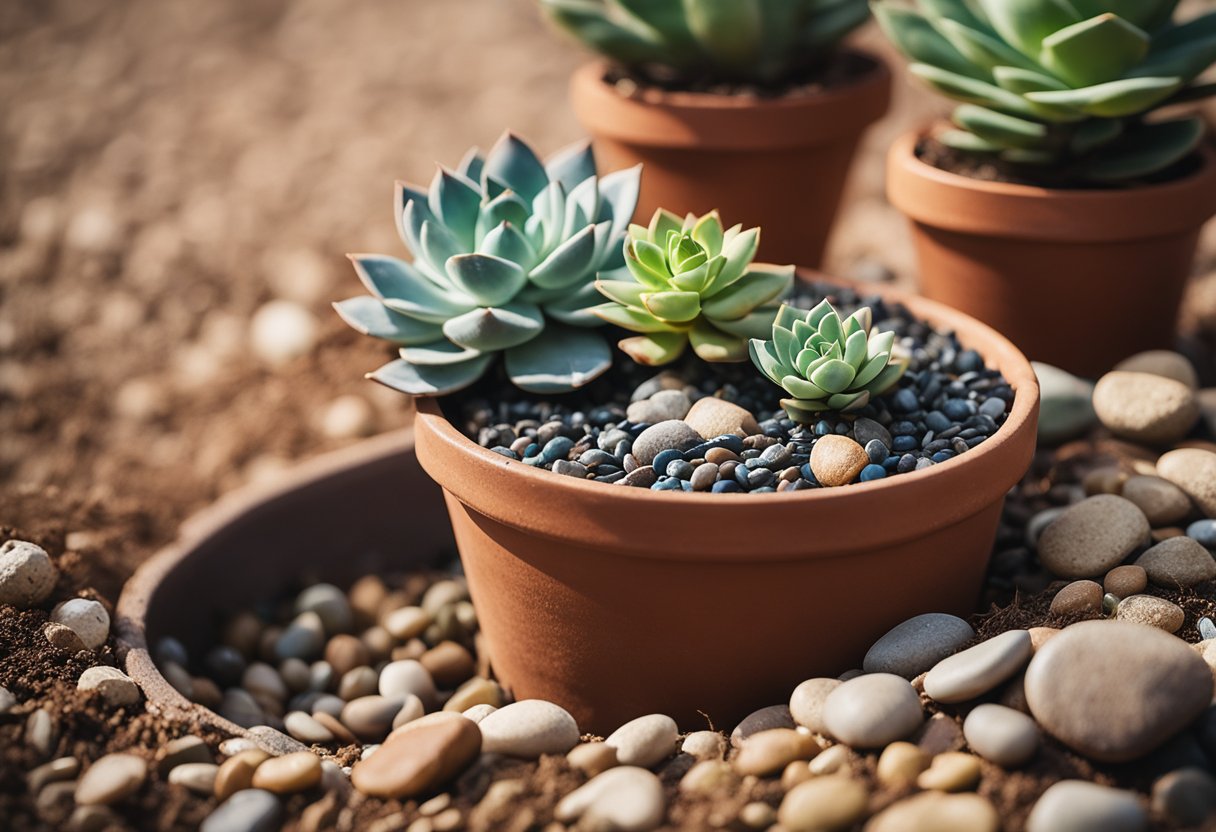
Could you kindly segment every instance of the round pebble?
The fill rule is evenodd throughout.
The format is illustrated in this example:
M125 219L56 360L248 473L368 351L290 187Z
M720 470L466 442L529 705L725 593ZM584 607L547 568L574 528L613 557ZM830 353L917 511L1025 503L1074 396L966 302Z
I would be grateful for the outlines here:
M115 705L130 705L140 702L141 696L139 688L128 676L115 668L104 666L96 666L86 669L79 678L77 686L79 690L86 691L97 690L108 703Z
M1198 376L1191 362L1179 353L1167 350L1151 350L1136 354L1116 364L1113 371L1145 373L1175 380L1192 389L1198 389Z
M364 741L379 741L387 735L397 714L402 708L405 697L392 697L380 695L370 695L357 698L346 704L342 711L340 720L351 732Z
M101 757L88 768L78 782L75 791L75 802L81 805L107 805L118 802L135 793L142 786L147 774L147 764L142 757L127 753L116 753Z
M1124 565L1116 567L1107 573L1103 581L1103 588L1105 592L1111 594L1120 599L1143 592L1147 585L1148 579L1147 574L1142 567L1134 565Z
M289 794L308 789L320 784L322 774L320 758L308 750L268 759L256 768L253 774L252 783L253 788L265 790L277 794Z
M1208 519L1194 521L1186 528L1186 535L1197 541L1210 550L1216 549L1216 520Z
M1184 588L1216 578L1216 561L1206 548L1197 541L1188 536L1180 536L1165 540L1153 546L1136 560L1136 565L1143 568L1149 580L1159 586L1170 588Z
M1050 607L1050 611L1053 615L1070 614L1100 614L1102 610L1104 590L1101 585L1091 580L1082 580L1069 583L1064 587L1053 597Z
M659 391L647 399L631 403L627 409L626 415L628 420L635 423L656 423L669 420L679 420L684 419L692 405L691 399L681 390L670 389Z
M650 465L659 452L669 449L685 451L704 441L704 437L682 420L669 420L652 425L640 433L634 443L632 453L641 466Z
M524 700L504 706L480 721L479 725L482 736L482 751L535 760L544 754L565 754L579 742L580 733L574 718L560 706L543 700Z
M1175 633L1184 624L1185 612L1177 605L1164 599L1146 595L1134 595L1122 600L1116 611L1116 618L1122 621L1146 625L1160 629L1168 633Z
M417 606L406 606L395 610L386 615L383 622L384 628L395 638L405 641L423 634L432 621L431 614Z
M1127 622L1096 620L1071 625L1037 651L1025 675L1026 700L1033 716L1046 731L1079 753L1104 762L1122 762L1135 759L1155 749L1192 721L1206 708L1212 697L1213 676L1203 659L1186 643L1159 630Z
M307 587L296 597L295 610L297 614L308 612L314 613L321 619L326 633L332 635L348 631L353 625L353 611L346 593L332 584L320 583Z
M675 753L679 734L677 724L668 716L657 713L637 718L621 726L605 739L605 744L615 749L621 765L649 768Z
M1185 519L1192 509L1191 501L1182 490L1167 480L1156 476L1137 475L1127 479L1122 488L1122 496L1137 505L1154 528L1173 524Z
M220 764L216 774L214 789L215 797L222 802L227 800L233 795L251 787L254 774L259 765L271 756L259 747L240 751Z
M1148 828L1148 816L1133 793L1085 781L1065 780L1053 784L1039 798L1027 819L1026 832L1141 832Z
M968 714L963 724L963 732L968 745L979 755L1005 768L1018 768L1030 761L1037 751L1040 738L1038 726L1032 718L1019 711L996 704L980 704Z
M821 748L811 735L786 728L779 728L756 733L746 739L732 761L737 772L741 775L767 776L781 772L790 762L813 758Z
M1185 384L1169 378L1141 372L1114 371L1102 377L1095 386L1093 397L1093 407L1100 421L1113 433L1128 440L1149 444L1163 444L1175 442L1186 435L1199 419L1200 414L1195 391Z
M1169 819L1177 825L1186 827L1197 826L1210 818L1216 811L1216 778L1202 768L1191 767L1174 770L1160 778L1153 784L1151 804L1154 812Z
M959 650L975 636L974 630L966 621L956 616L943 613L927 613L908 619L888 632L871 647L863 659L863 669L868 673L892 673L908 679L912 679L933 667L936 663Z
M934 756L928 768L919 775L916 782L921 789L951 792L967 791L973 789L981 778L981 768L979 760L976 756L963 752L949 751Z
M579 828L611 830L615 832L648 832L662 823L666 805L662 784L654 774L644 768L629 766L620 766L603 772L563 798L557 805L553 815L557 820L567 823L577 820Z
M932 698L942 703L959 703L981 696L1014 676L1032 656L1031 635L1025 630L1010 630L945 659L934 666L924 678L924 692Z
M201 823L200 832L270 832L279 828L279 820L282 810L278 798L270 792L258 789L246 789L234 794L224 802Z
M876 779L884 785L899 786L912 782L929 766L929 757L916 745L909 742L899 741L888 744L879 757L875 772Z
M829 694L823 706L823 720L829 734L844 743L857 748L878 748L911 735L923 723L924 715L920 700L915 690L907 680L893 674L878 673L859 676L844 682Z
M1175 484L1189 496L1207 517L1216 519L1216 453L1196 448L1185 448L1170 451L1162 455L1157 462L1157 469L1160 476Z
M813 446L810 458L810 467L820 485L831 487L846 485L856 479L869 462L869 458L862 446L847 437L831 434L820 438Z
M788 706L784 705L766 706L753 712L746 717L735 727L730 736L730 742L733 747L739 747L746 738L761 731L777 728L795 728L796 724Z
M829 678L813 678L800 683L792 693L789 705L789 712L794 722L816 733L826 733L826 727L823 721L823 706L829 694L841 684L840 680Z
M743 437L760 433L760 428L751 412L733 403L708 395L694 403L686 415L682 417L687 425L700 436L711 438L730 434Z
M1044 444L1056 444L1087 432L1097 419L1092 404L1093 384L1052 366L1033 361L1033 366L1040 384L1040 413L1038 425L1038 437Z
M26 609L40 603L50 595L58 578L58 573L47 553L39 546L28 541L8 540L0 548L0 605L6 604Z
M796 786L785 795L778 811L778 819L784 829L794 832L826 832L849 829L864 816L869 796L864 786L855 780L840 776L829 776L806 781Z
M693 732L686 736L680 748L681 752L688 754L700 760L721 760L725 753L727 744L722 734L716 731L703 730L701 731Z
M318 326L315 318L308 309L295 302L280 299L267 302L256 310L250 322L250 342L256 356L266 363L277 366L310 352L316 343Z
M592 777L618 765L615 749L600 742L578 744L567 753L567 760L572 767L581 771Z
M380 672L378 683L378 690L381 696L403 699L410 695L416 696L425 703L437 701L437 693L434 681L424 666L418 660L402 660L389 663Z
M214 792L214 786L219 766L213 763L207 762L198 762L179 765L170 770L167 778L170 783L182 786L200 795L211 796Z
M1000 818L996 810L988 800L976 794L950 794L937 791L930 791L916 794L893 804L871 819L865 827L865 832L996 832L1000 827Z
M423 717L398 729L370 756L355 764L351 773L351 784L363 794L386 799L401 799L432 792L455 777L477 758L481 747L481 735L478 725L458 714L440 712Z
M1096 495L1071 506L1044 530L1038 541L1038 557L1049 571L1063 578L1091 578L1103 575L1119 564L1149 537L1150 526L1142 511L1131 501L1112 495Z
M334 741L334 734L312 716L302 711L296 711L287 714L284 719L284 727L291 736L305 743L326 743Z
M75 598L61 603L55 607L51 614L51 621L68 627L74 631L88 649L95 650L104 644L109 634L110 618L104 606L97 601L81 598Z

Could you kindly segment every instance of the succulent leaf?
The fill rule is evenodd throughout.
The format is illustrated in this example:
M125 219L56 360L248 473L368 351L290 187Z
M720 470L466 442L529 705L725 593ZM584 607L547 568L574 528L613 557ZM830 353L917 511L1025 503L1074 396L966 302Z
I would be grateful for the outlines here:
M440 325L425 322L392 311L376 298L364 295L337 302L332 305L343 320L357 332L397 344L407 345L427 343L443 336Z
M582 387L603 373L611 366L612 356L609 346L600 334L581 329L552 325L537 337L522 345L505 351L505 365L508 375L517 387L530 392L547 394L564 392Z
M478 380L488 368L493 359L493 355L481 355L461 363L438 365L427 365L413 364L402 359L395 360L368 374L368 378L398 391L414 396L438 396L464 389Z
M683 333L656 332L624 339L618 342L618 347L637 363L648 366L658 366L672 362L682 354L688 345L690 339Z

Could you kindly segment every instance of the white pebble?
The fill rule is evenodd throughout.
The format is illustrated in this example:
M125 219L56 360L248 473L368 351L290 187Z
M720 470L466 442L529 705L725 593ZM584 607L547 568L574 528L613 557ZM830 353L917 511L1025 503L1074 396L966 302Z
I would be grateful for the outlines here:
M88 649L94 650L102 646L109 634L110 618L103 605L96 601L82 598L74 598L57 605L52 612L50 620L68 627L76 633Z
M333 439L347 439L363 437L374 433L376 425L375 411L367 400L360 395L348 394L336 398L327 405L322 414L320 424L323 435Z
M643 768L625 766L610 769L598 775L560 801L555 810L555 819L567 823L578 820L579 828L593 830L614 830L618 832L646 832L660 826L666 809L662 784L654 774Z
M484 718L479 724L482 736L482 753L497 753L534 760L544 754L565 754L579 742L580 732L574 719L566 710L555 704L542 700L523 700L505 706Z
M57 571L46 552L34 543L18 540L9 540L0 547L0 604L8 604L25 609L41 602L52 592L58 576Z
M138 686L125 674L115 668L107 666L95 666L85 670L78 679L77 689L84 691L98 690L107 702L117 705L126 705L138 703L141 697Z
M619 728L605 739L605 744L616 749L619 762L623 766L637 766L648 768L667 758L675 752L678 739L678 727L670 717L662 714L652 714L634 719Z
M715 731L703 730L691 733L685 738L681 746L681 751L700 760L718 760L722 759L726 749L726 741L722 734Z
M317 339L317 321L310 311L295 302L283 300L274 300L263 305L255 313L251 322L250 338L254 352L262 360L271 365L281 365L312 350Z
M380 695L391 698L403 699L411 695L417 696L424 703L434 703L437 698L437 692L431 675L421 663L416 660L401 660L388 663L382 670L379 677L378 688Z

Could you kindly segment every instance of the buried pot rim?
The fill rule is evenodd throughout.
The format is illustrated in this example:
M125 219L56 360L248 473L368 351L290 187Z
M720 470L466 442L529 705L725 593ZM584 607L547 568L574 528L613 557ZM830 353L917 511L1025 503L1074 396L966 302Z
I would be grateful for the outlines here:
M576 117L591 132L623 143L655 147L712 150L754 150L802 147L825 144L857 132L886 114L891 97L892 73L884 60L876 54L861 48L843 47L839 53L862 59L870 65L865 72L838 86L771 98L692 91L670 91L652 88L631 97L622 94L604 79L612 64L605 60L593 60L582 65L571 75L570 94ZM731 130L723 130L723 120L731 120Z
M1039 403L1039 386L1031 364L1013 344L989 326L944 305L896 289L829 280L903 305L916 317L955 333L963 347L977 349L988 366L999 369L1016 394L1006 421L992 437L966 453L923 470L846 486L754 495L664 492L580 480L527 466L481 447L456 429L435 399L417 399L416 433L418 462L446 491L475 512L523 532L624 555L662 560L745 563L839 556L903 542L970 517L999 501L1025 474L1034 453ZM757 552L755 529L791 524L790 535L765 535L766 550ZM802 271L803 279L821 279L820 275Z
M908 130L892 143L886 160L886 198L914 222L951 231L984 236L1063 242L1114 242L1155 237L1194 231L1216 213L1216 148L1207 132L1195 152L1201 165L1196 170L1176 180L1127 188L1088 188L1066 189L977 179L941 169L922 161L916 153L917 143L932 134L932 126Z

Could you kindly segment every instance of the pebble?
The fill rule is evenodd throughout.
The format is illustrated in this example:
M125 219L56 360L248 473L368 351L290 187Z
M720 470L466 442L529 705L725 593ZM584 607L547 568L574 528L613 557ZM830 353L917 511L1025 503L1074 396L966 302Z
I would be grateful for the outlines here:
M58 742L60 733L58 724L50 711L45 708L35 708L27 717L24 731L25 741L44 758L50 756Z
M1170 451L1162 455L1157 462L1157 469L1160 476L1175 484L1185 492L1208 518L1216 518L1216 453L1196 448L1185 448Z
M1116 618L1122 621L1146 625L1160 629L1168 633L1175 633L1184 624L1185 614L1181 607L1167 600L1148 595L1134 595L1122 600L1116 610Z
M577 745L566 754L567 760L572 767L592 777L618 765L618 761L615 749L601 742L590 742Z
M815 443L811 451L810 462L811 470L820 484L828 487L841 486L852 482L869 462L869 458L862 446L847 437L831 434L822 437Z
M727 743L722 734L716 731L703 730L701 731L693 732L686 736L680 747L681 752L688 754L699 760L721 760L726 752Z
M1148 816L1133 793L1085 781L1065 780L1051 785L1037 801L1027 820L1025 832L1141 832L1148 828Z
M1208 772L1200 768L1191 767L1175 770L1158 779L1152 786L1151 805L1154 813L1162 816L1183 827L1199 826L1216 812L1216 779Z
M649 768L675 753L679 734L677 725L670 717L662 714L652 714L634 719L620 727L605 739L605 744L615 749L621 766Z
M747 804L739 811L738 820L746 827L750 829L768 829L777 821L777 811L767 803L756 801Z
M973 789L979 782L981 775L980 758L964 752L952 751L941 753L932 758L929 768L919 775L916 782L921 789L951 792L967 791Z
M819 776L841 772L847 773L850 767L850 749L844 745L835 745L828 748L814 758L808 765L808 769L811 775Z
M1121 492L1122 496L1137 505L1145 515L1152 527L1167 526L1181 521L1192 511L1192 505L1190 499L1182 490L1167 480L1156 476L1137 475L1130 478L1124 483Z
M51 622L47 624L44 634L50 644L73 655L87 649L84 643L73 629L65 625Z
M273 366L280 366L311 351L316 343L318 324L312 313L301 305L292 301L277 299L265 303L255 311L250 323L250 343L256 356L261 360Z
M424 716L426 712L422 701L416 696L411 695L406 697L400 709L394 717L391 728L395 729ZM474 719L473 722L479 722L479 719Z
M1216 548L1216 520L1208 519L1202 519L1194 522L1189 525L1186 530L1186 535L1196 540L1210 550Z
M431 792L456 776L477 758L481 747L481 735L478 725L458 714L440 712L412 722L395 731L374 754L356 763L351 771L351 782L360 792L374 797L402 799Z
M276 669L270 665L263 662L254 662L248 666L242 676L241 687L253 695L263 695L275 700L282 701L288 697L289 692L282 678Z
M1042 728L1079 753L1103 762L1122 762L1136 759L1155 749L1195 719L1212 700L1213 676L1203 659L1186 642L1153 628L1125 622L1097 620L1074 624L1049 641L1034 656L1024 678L1027 704Z
M782 827L790 832L827 832L849 829L864 816L869 796L864 786L855 780L841 776L828 776L799 783L785 795L778 811L778 819Z
M261 707L249 692L241 688L230 688L224 692L219 711L223 717L242 727L248 728L258 724L264 719Z
M1029 632L1025 630L1010 630L947 658L935 665L924 678L924 692L932 698L942 703L956 703L968 701L986 693L1014 676L1032 656L1032 645Z
M354 439L368 436L375 433L377 425L376 412L372 405L362 395L346 394L337 397L326 404L319 417L319 426L323 434L329 439Z
M1000 704L980 704L968 714L963 724L964 737L971 749L984 758L1005 768L1018 768L1030 761L1038 749L1040 738L1038 726L1032 718L1021 712Z
M51 614L51 621L68 627L73 630L88 650L95 650L104 644L109 634L110 618L104 606L98 601L82 598L75 598L61 603L54 608Z
M379 741L385 737L392 727L394 719L403 706L405 698L380 695L371 695L357 698L347 703L342 710L340 720L352 733L365 742Z
M735 727L730 736L730 742L733 747L738 748L746 738L761 731L777 728L797 728L796 724L790 710L787 705L774 705L765 707L753 712L746 717Z
M768 776L778 773L794 760L809 760L819 753L820 747L811 735L786 728L778 728L756 733L746 739L732 761L737 772L741 775Z
M213 761L211 753L207 745L201 738L189 734L172 740L165 744L158 755L157 770L163 779L174 767L190 763L209 763Z
M1151 350L1136 354L1116 364L1113 369L1115 371L1145 373L1175 380L1192 389L1198 389L1198 377L1194 367L1189 360L1177 352L1166 350Z
M121 801L139 790L147 776L147 764L143 758L130 753L115 753L101 757L88 768L78 782L75 791L75 802L81 805L107 805Z
M268 753L259 748L242 750L219 765L215 779L214 790L216 798L222 802L239 792L251 788L254 773L259 765L271 757Z
M823 706L829 694L841 684L840 680L832 678L813 678L800 683L792 693L789 705L789 713L795 723L817 733L826 733L826 727L823 721Z
M1080 580L1071 582L1058 591L1051 601L1050 608L1050 613L1054 615L1069 614L1101 614L1104 593L1102 585L1090 580Z
M1107 573L1103 581L1103 590L1121 599L1143 592L1147 588L1148 576L1143 567L1135 565L1125 565L1116 567Z
M443 711L462 713L477 705L484 704L497 708L503 704L503 692L497 684L487 679L480 677L475 677L462 685L452 695L444 705Z
M1040 560L1049 571L1062 578L1093 578L1104 574L1119 564L1150 536L1150 526L1142 511L1132 502L1116 495L1096 495L1069 507L1042 532L1037 545Z
M141 695L138 686L125 674L115 668L106 666L96 666L86 669L79 678L77 686L79 690L86 691L97 690L107 702L113 705L131 705L140 701Z
M1216 561L1205 547L1188 535L1168 539L1153 546L1136 560L1136 565L1143 568L1149 580L1158 585L1169 588L1183 588L1216 578Z
M275 728L265 725L256 725L246 730L247 736L254 741L259 748L276 757L307 750L306 746Z
M0 715L9 713L18 702L17 698L6 688L0 686Z
M627 765L606 770L563 798L556 806L554 817L565 824L578 820L578 828L592 830L613 830L617 832L647 832L658 827L663 821L666 805L662 784L654 774L644 768Z
M973 794L950 794L937 791L929 791L916 794L893 804L871 819L865 827L865 832L997 832L1000 828L1000 817L996 810L986 798Z
M930 759L918 746L909 742L899 741L888 744L879 757L874 775L881 784L892 786L901 786L915 781L919 774L928 767Z
M838 740L856 748L878 748L911 735L923 723L924 715L920 700L915 690L907 680L893 674L877 673L856 677L843 683L829 694L823 706L823 720L829 734Z
M497 708L491 705L485 704L480 704L472 707L462 712L462 716L478 724L491 714L495 712Z
M422 635L432 622L431 614L417 606L406 606L395 610L384 617L383 626L394 638L405 641Z
M659 452L669 449L685 451L704 441L702 436L685 422L678 420L669 420L652 425L643 431L634 442L632 453L641 466L650 465Z
M246 789L233 795L223 803L202 822L199 832L271 832L279 828L279 820L282 810L278 798L270 792L257 789Z
M302 711L295 711L287 714L284 719L284 727L291 736L303 742L311 744L333 742L334 734L312 716Z
M381 696L403 699L411 695L416 696L425 703L436 701L438 697L435 683L427 669L417 660L402 660L389 663L381 669L378 681L378 691Z
M1078 436L1088 431L1097 420L1092 404L1093 384L1055 367L1037 362L1032 363L1040 384L1040 412L1038 424L1038 439L1045 444L1055 444Z
M211 796L214 792L216 776L218 772L219 766L213 763L196 762L198 763L187 763L174 767L169 773L167 778L170 783L182 786L198 794L205 796Z
M430 675L435 685L445 689L453 689L476 673L476 662L467 648L453 641L445 640L437 644L421 656L418 660Z
M862 667L868 673L891 673L911 680L931 668L940 661L960 649L976 635L973 629L964 619L944 613L928 613L913 617L896 626L877 641L864 656Z
M1195 391L1187 385L1173 379L1142 372L1113 371L1102 377L1095 386L1093 397L1093 407L1101 423L1118 437L1146 444L1166 444L1174 442L1186 435L1199 419L1200 414Z
M480 721L483 753L495 753L527 759L536 759L545 754L565 754L578 744L580 733L574 718L564 709L557 705L543 700L524 700L504 706Z
M0 548L0 605L7 604L22 609L27 609L45 600L53 590L59 574L46 551L34 543L20 540L7 540Z
M692 406L690 399L682 390L669 389L659 391L647 399L630 403L625 414L629 421L635 423L656 423L669 420L683 420Z
M682 417L687 425L700 436L708 438L729 435L744 437L760 433L760 428L751 412L740 406L716 397L709 396L700 399L692 405L691 409Z
M290 794L312 788L320 783L322 774L321 759L310 751L302 751L268 759L259 765L253 773L252 788L265 790L277 794Z

